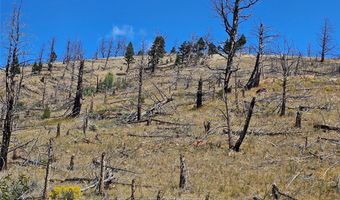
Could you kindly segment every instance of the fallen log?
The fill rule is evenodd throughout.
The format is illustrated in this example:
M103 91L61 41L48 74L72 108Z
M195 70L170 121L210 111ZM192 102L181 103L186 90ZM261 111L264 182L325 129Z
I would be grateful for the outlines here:
M113 171L113 172L117 172L119 171L135 174L142 174L137 172L136 172L125 169L114 167L106 165L104 165L104 167ZM94 166L98 167L100 166L100 162L94 159L93 158L92 162Z
M141 113L141 116L142 118L146 116L149 117L153 116L156 112L158 110L168 103L173 101L174 99L171 97L169 98L164 99L166 100L160 101L155 104L150 108ZM131 114L127 117L127 122L129 122L129 123L137 121L137 112L135 112Z
M318 124L314 125L314 128L317 129L332 131L336 131L340 132L340 127L331 126L322 124Z

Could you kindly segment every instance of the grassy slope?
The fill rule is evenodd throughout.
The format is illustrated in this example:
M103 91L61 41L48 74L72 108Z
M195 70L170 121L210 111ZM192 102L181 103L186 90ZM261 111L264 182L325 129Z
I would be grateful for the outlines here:
M150 125L121 123L121 117L103 120L90 119L90 124L97 127L97 131L88 131L85 137L81 129L83 117L72 119L59 118L66 110L52 112L52 119L41 120L42 111L37 105L41 99L42 85L39 80L43 75L29 75L30 68L25 74L25 86L37 92L36 94L24 88L21 100L31 111L28 117L22 112L18 121L18 130L14 132L13 140L16 144L38 138L35 148L28 154L29 149L19 151L18 154L31 159L46 159L45 150L48 139L55 136L57 122L62 124L61 137L55 139L54 152L56 161L52 166L51 179L61 179L73 177L82 177L95 178L100 169L92 167L91 162L93 158L99 160L101 152L107 152L107 161L110 165L139 172L135 174L120 172L116 174L118 182L129 183L136 177L137 187L136 197L143 199L156 198L157 191L161 190L165 198L202 199L208 192L213 199L249 199L255 195L268 198L272 184L276 183L281 190L299 199L336 199L339 195L339 188L335 188L339 178L340 169L339 162L339 145L316 139L320 137L339 139L339 132L325 132L313 129L314 123L324 123L340 126L340 80L339 76L290 76L289 81L289 96L304 96L304 98L289 98L288 103L289 108L285 117L279 117L275 111L280 99L280 75L270 72L269 67L265 67L265 75L259 87L268 89L266 93L257 95L257 102L254 115L251 122L250 131L273 132L298 132L291 134L284 134L272 136L264 135L247 135L239 153L230 152L227 147L227 139L220 128L205 138L203 121L211 120L213 128L226 124L218 109L224 109L223 103L217 96L213 99L207 82L204 83L205 100L203 109L194 109L195 95L198 77L208 78L213 72L201 66L181 70L181 76L185 78L189 73L194 76L189 88L185 89L185 79L181 80L176 91L171 91L175 100L165 107L166 115L158 115L157 119L186 124L186 126L166 125L154 123ZM131 86L126 89L117 91L115 95L108 95L106 103L104 103L104 94L97 94L94 98L96 114L106 110L112 113L129 113L135 110L137 79L137 70L135 65L127 79ZM64 80L59 81L65 66L58 62L51 76L46 72L42 73L48 77L48 99L50 107L54 110L67 101L67 92L57 92L58 101L55 103L54 89L58 82L60 88L67 88L70 82L70 71L67 71ZM155 94L160 98L152 83L156 84L169 96L169 86L175 79L175 71L162 69L153 76L146 75L144 89L145 101L143 108L150 107L153 103L149 97ZM123 59L110 59L108 70L96 69L103 65L103 60L94 62L94 75L91 75L91 61L86 62L85 84L95 86L97 74L102 80L107 72L124 72ZM19 160L10 161L9 170L0 175L23 173L29 175L37 184L34 194L38 195L42 190L44 171L43 167L23 166L19 165ZM302 130L293 129L296 109L300 105L316 106L328 104L332 106L330 110L313 109L303 114ZM189 172L189 188L185 191L178 190L179 174L179 153L184 154ZM114 183L107 192L111 198L116 196L120 199L126 199L130 194L130 186ZM236 106L234 92L230 97L232 111L232 122L233 130L241 130L245 116L235 112ZM241 60L240 80L244 84L254 62L254 57L244 56ZM239 105L240 109L255 96L256 88L245 94L244 99L239 92ZM66 169L71 155L75 155L75 170L71 172ZM320 72L327 72L331 68L311 66L306 62L303 67L310 68ZM223 66L224 60L215 56L209 63L216 66ZM165 135L174 137L162 137L150 138L129 136L129 134L142 135ZM84 199L101 199L90 191L85 194ZM83 111L90 106L91 97L87 96L84 100ZM306 136L308 140L308 149L303 148ZM289 182L298 174L297 178L288 186ZM51 183L50 188L60 183ZM66 131L70 129L70 135L66 136ZM148 186L153 187L139 187L139 185ZM201 141L200 145L194 145ZM237 139L236 134L233 139Z

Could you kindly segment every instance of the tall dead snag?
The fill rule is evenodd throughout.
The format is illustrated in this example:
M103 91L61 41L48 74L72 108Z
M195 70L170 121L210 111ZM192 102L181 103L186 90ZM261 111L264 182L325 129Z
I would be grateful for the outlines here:
M106 43L105 38L102 38L99 49L100 49L101 57L104 58L105 58L106 47Z
M48 196L48 191L47 193L49 178L49 174L50 166L52 159L52 141L53 143L52 139L49 140L48 149L48 157L46 165L45 176L44 181L43 198L44 200L48 200L49 199Z
M110 58L112 49L113 47L113 37L111 37L108 44L107 52L104 68L103 69L105 70L107 66L109 58Z
M52 38L50 46L50 51L48 63L48 71L51 72L52 72L53 64L56 60L57 59L57 55L55 51L55 38Z
M83 80L84 64L84 60L81 60L80 63L79 71L78 76L78 81L76 95L74 101L74 105L72 110L72 114L71 112L70 117L77 117L80 113L82 104L83 92Z
M203 98L202 100L203 94L203 82L201 76L198 82L197 96L196 103L196 108L198 108L202 107L203 103Z
M104 195L104 184L105 172L104 168L105 164L105 155L106 155L104 151L101 156L100 171L100 176L98 186L98 192L100 195Z
M279 55L278 62L279 60L278 66L280 66L281 73L282 77L282 93L281 104L280 108L279 113L280 116L284 116L286 113L287 90L288 80L289 75L290 77L292 66L297 63L297 60L293 53L293 49L287 41L285 39L283 49L277 54ZM276 60L278 59L276 58L272 58Z
M246 90L249 90L254 87L258 87L260 82L261 70L261 66L263 53L264 41L264 26L261 22L258 32L258 48L255 65L252 73L245 87Z
M284 116L285 115L286 105L287 82L289 72L289 68L287 66L287 56L285 55L284 54L281 58L281 63L283 79L282 88L282 99L281 103L280 116Z
M23 76L23 70L21 73L21 78L18 80L17 74L20 73L20 66L18 56L19 56L21 47L20 46L21 38L22 34L20 24L21 10L20 6L19 8L14 7L12 13L8 35L8 49L7 62L5 68L5 92L4 107L5 115L3 121L3 130L1 147L0 154L0 171L6 169L7 165L8 150L9 148L11 138L14 110L19 98L21 84Z
M328 19L326 19L325 18L324 23L321 28L321 31L319 45L321 49L320 55L321 53L321 58L320 62L324 62L325 60L325 58L335 47L333 43L332 30L332 28Z
M137 121L139 121L141 120L141 116L142 100L142 94L143 80L144 62L145 46L144 39L142 42L142 58L139 65L139 79L138 88L137 111Z
M180 158L180 175L179 188L181 189L185 189L187 182L187 170L185 162L185 159L183 155L181 153Z
M244 36L239 37L238 32L240 23L245 20L249 17L249 13L244 13L248 10L260 0L212 0L213 6L217 14L221 19L223 23L225 30L227 34L227 39L223 47L218 48L223 51L218 53L227 60L227 64L224 70L224 75L223 88L225 108L225 114L227 122L227 133L230 142L231 132L231 126L228 101L228 96L229 84L232 73L238 70L234 66L234 58L238 50L245 44L246 40ZM229 143L229 148L233 148L230 145Z
M253 112L253 109L255 105L256 98L254 96L250 104L246 119L243 129L240 134L239 138L236 142L233 148L234 151L239 152L240 148L241 145L247 133L247 132L250 122Z

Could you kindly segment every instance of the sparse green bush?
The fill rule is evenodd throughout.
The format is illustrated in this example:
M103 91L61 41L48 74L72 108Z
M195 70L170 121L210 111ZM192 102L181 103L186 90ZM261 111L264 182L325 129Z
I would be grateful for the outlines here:
M100 82L99 85L99 90L101 91L113 89L114 85L114 77L112 73L110 71L105 77L104 81Z
M25 107L25 103L21 101L18 101L15 108L18 110L23 110Z
M89 126L89 130L95 132L97 131L97 129L96 125L93 124Z
M96 88L91 86L89 87L84 88L83 93L84 96L90 96L96 92Z
M43 112L42 119L46 119L50 118L51 112L48 106L47 105Z
M0 199L3 200L7 200L18 199L31 188L31 183L29 177L27 177L23 175L21 175L17 178L13 179L10 174L0 179Z

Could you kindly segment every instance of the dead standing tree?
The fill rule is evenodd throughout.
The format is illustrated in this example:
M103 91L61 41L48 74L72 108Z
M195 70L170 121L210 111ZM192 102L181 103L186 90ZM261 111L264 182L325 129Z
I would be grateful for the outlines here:
M20 47L22 34L21 29L20 23L21 11L20 5L18 8L14 7L13 10L9 26L8 39L8 49L7 62L5 68L5 116L3 122L3 131L1 147L0 156L0 171L6 169L7 165L8 152L11 139L13 120L14 113L15 107L18 101L23 77L23 69L20 78L18 78L17 73L18 68L20 74L20 66L18 57L21 52L22 48Z
M292 66L295 64L295 59L292 53L292 47L287 43L289 42L285 41L283 53L281 52L279 60L281 69L282 79L282 96L281 101L280 116L284 116L286 112L286 108L287 92L288 77L289 77Z
M260 82L261 74L261 67L263 54L264 48L265 40L273 36L270 36L265 34L265 28L263 24L261 23L257 33L258 37L258 48L257 52L255 65L251 75L245 87L246 90L250 90L251 88L258 87Z
M78 82L77 86L76 95L74 101L74 105L72 110L72 114L71 112L70 117L77 117L80 113L82 104L83 92L83 82L84 64L84 60L81 60L80 63L79 71L78 76Z
M227 122L227 132L228 136L229 148L232 148L231 139L231 129L229 108L228 101L228 97L229 83L231 76L233 72L238 71L234 66L234 58L238 49L242 46L242 41L242 37L238 39L238 32L240 23L248 18L249 18L249 13L244 13L248 10L260 0L212 0L213 6L218 16L222 19L224 27L228 37L226 42L223 49L223 53L219 53L228 61L224 70L224 82L223 88L225 107L225 114Z
M142 116L141 112L142 104L142 95L143 79L144 63L145 65L144 61L145 47L145 43L143 39L142 44L142 57L139 66L139 75L138 91L137 108L137 121L140 121Z
M320 62L324 62L325 60L325 58L335 47L333 43L332 31L332 27L328 19L326 19L325 18L324 23L321 28L321 33L320 38L319 45L321 49L320 54L321 54L321 58Z
M51 72L52 72L53 64L56 60L57 59L57 55L55 51L55 38L52 38L50 47L50 51L48 63L48 71Z
M103 66L104 71L107 67L108 61L111 55L111 53L113 46L113 37L111 37L108 43L107 53L104 68Z
M102 58L105 58L106 47L106 43L105 38L102 38L99 48L101 55Z

